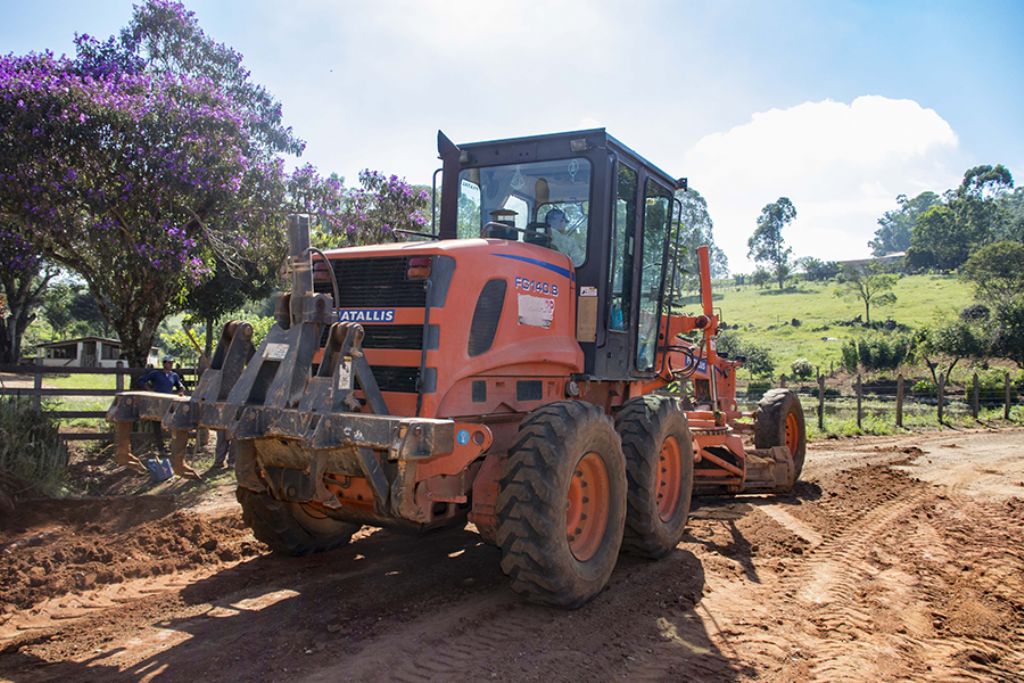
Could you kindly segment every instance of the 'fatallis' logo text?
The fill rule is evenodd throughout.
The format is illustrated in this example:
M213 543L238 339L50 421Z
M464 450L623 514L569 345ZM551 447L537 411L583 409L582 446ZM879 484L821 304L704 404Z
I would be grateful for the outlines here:
M394 322L395 316L395 309L338 309L338 322L345 322L368 323L390 323Z

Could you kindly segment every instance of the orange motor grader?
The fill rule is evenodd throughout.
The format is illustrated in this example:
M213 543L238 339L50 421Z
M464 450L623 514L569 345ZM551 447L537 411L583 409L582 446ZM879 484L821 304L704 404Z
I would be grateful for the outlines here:
M739 412L734 389L740 361L715 353L719 319L712 306L707 248L698 249L700 310L688 314L680 305L685 261L675 192L686 187L600 129L460 145L438 134L442 178L437 225L409 241L322 251L310 248L307 218L288 217L292 291L280 297L274 326L255 349L250 324L234 321L225 326L210 366L189 398L133 391L118 394L107 417L116 424L118 461L129 463L132 422L158 419L171 433L172 458L181 474L189 431L203 426L231 439L242 515L257 537L276 551L301 555L343 545L362 524L417 530L472 522L483 538L501 548L501 566L516 591L535 601L565 607L578 607L603 590L622 550L654 558L670 553L684 532L694 490L742 493L790 491L800 473L805 445L803 414L797 397L788 390L771 390L752 415Z

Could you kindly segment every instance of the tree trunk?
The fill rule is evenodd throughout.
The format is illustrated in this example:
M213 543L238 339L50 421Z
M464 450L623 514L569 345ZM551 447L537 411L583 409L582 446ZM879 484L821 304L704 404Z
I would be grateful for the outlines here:
M12 338L15 332L14 326L8 324L8 319L4 317L0 317L0 363L7 364L13 364L17 361L12 357L15 344Z
M212 360L213 354L212 348L213 346L213 327L216 321L212 318L208 318L204 321L205 327L205 337L204 350L206 358Z
M865 322L869 325L871 321L870 318L870 303L865 299Z
M0 363L17 364L21 359L22 339L27 328L35 319L33 309L40 304L41 295L49 281L56 275L56 271L47 268L44 272L35 271L6 277L0 283L6 299L7 315L0 319Z
M114 320L113 324L121 342L122 349L130 368L141 368L146 367L149 352L153 345L154 336L162 318L147 317L142 320L140 326L133 320Z

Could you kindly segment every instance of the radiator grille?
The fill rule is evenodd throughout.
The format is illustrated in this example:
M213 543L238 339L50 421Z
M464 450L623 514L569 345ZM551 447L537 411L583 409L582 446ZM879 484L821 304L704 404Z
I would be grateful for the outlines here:
M407 278L408 256L391 256L359 259L332 259L331 263L338 283L339 299L335 308L426 308L426 288L424 280L411 280ZM363 347L369 349L422 350L424 329L422 325L375 324L362 324L365 332ZM372 370L381 392L417 393L417 383L422 384L421 390L428 393L436 390L436 370L428 367L426 375L421 382L419 367L373 365ZM328 282L315 282L315 292L332 294L332 284ZM438 328L432 324L427 348L437 348ZM325 345L329 327L325 327L320 340L321 347Z
M426 307L426 289L424 280L407 280L407 256L396 256L361 259L331 259L338 285L340 301L336 303L336 308ZM316 292L332 293L331 282L316 282L314 286Z
M417 382L420 373L418 367L382 366L372 366L374 376L381 391L390 392L417 393Z
M368 349L388 349L421 350L423 338L423 325L369 325L363 324L365 334L362 346ZM322 332L320 342L321 347L325 346L330 327L325 326Z

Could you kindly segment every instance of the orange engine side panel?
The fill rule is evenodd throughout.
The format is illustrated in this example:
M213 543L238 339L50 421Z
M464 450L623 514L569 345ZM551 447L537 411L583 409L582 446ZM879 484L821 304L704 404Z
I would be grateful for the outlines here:
M439 327L436 348L420 349L366 348L366 357L371 366L419 367L425 356L425 369L437 380L433 390L424 393L418 415L426 417L453 417L526 411L565 396L565 381L569 375L583 371L583 354L576 340L575 276L569 258L559 252L531 244L497 239L467 239L349 248L327 252L331 262L401 256L449 256L456 262L443 306L433 306L429 309L402 307L383 309L368 291L365 306L344 309L348 311L370 311L394 325L423 325L428 314L430 325ZM474 312L486 284L496 280L505 282L500 315L490 346L470 354L470 341ZM391 414L416 415L417 396L414 392L383 392ZM486 400L474 400L472 380L486 382ZM518 380L538 381L539 387L531 386L528 395L517 388Z

